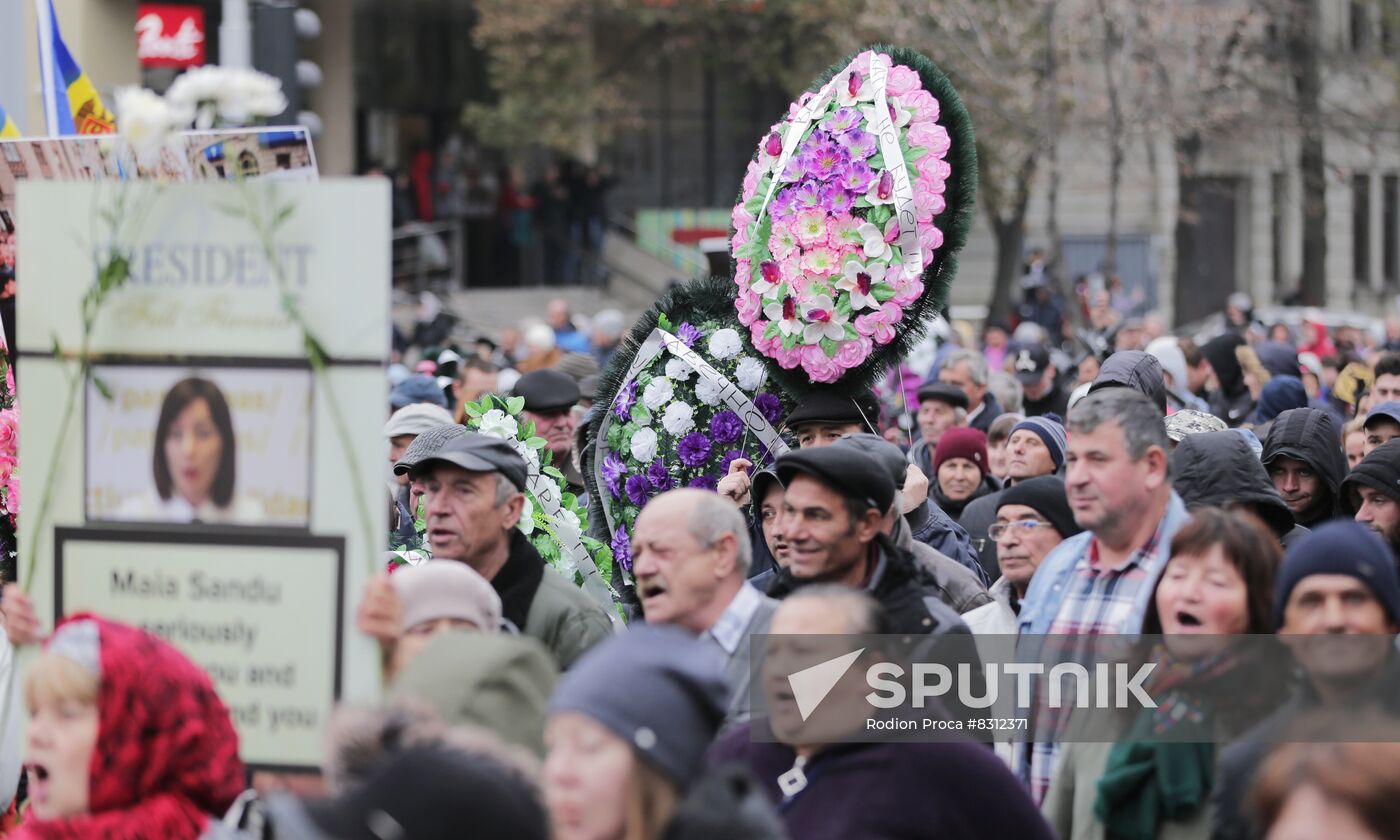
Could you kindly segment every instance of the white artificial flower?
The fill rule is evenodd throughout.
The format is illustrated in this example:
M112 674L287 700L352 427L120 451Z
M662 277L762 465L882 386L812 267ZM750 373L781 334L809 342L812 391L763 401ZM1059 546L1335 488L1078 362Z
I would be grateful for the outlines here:
M482 416L478 429L481 434L495 437L505 440L515 440L519 434L519 427L515 418L498 409L493 409Z
M726 360L742 352L742 342L737 331L731 328L724 328L717 331L710 337L708 345L710 353L715 359Z
M242 124L254 118L269 118L286 110L287 102L281 90L281 82L275 77L251 69L208 66L189 70L177 77L165 95L171 106L189 115L186 120L195 119L197 128L207 129L219 122Z
M533 518L534 507L530 495L526 494L524 497L524 501L518 527L525 534L530 534L533 532L535 525Z
M633 458L640 463L647 464L656 458L658 447L658 435L652 428L642 428L634 433L630 442L630 452Z
M674 392L672 382L667 377L656 377L649 382L644 391L642 400L645 407L652 412L658 411L672 399Z
M694 372L694 368L689 363L682 359L678 358L672 358L667 363L665 367L665 373L667 378L674 381L686 382Z
M746 356L737 363L735 376L741 389L752 392L760 388L766 380L767 369L759 360Z
M180 127L176 113L164 99L152 91L136 86L127 86L117 90L113 99L122 133L137 154L142 157L157 153L172 133Z
M667 432L674 436L682 435L695 428L693 407L681 401L674 401L667 408L663 417L662 423Z
M696 387L696 395L700 402L708 406L715 406L719 404L721 400L722 386L716 381L706 378L701 378Z
M559 512L559 517L563 524L574 531L581 533L582 527L581 519L571 510L562 508Z

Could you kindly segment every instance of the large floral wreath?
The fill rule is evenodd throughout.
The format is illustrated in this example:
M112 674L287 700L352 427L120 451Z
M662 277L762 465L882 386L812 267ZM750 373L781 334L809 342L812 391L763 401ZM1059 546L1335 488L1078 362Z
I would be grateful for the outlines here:
M588 535L588 515L575 495L565 491L565 478L562 472L550 464L552 455L546 447L547 441L535 433L534 422L523 417L524 398L518 396L507 399L487 394L478 402L464 406L466 428L507 441L525 460L529 471L524 497L524 506L518 526L545 560L558 572L591 594L611 612L615 603L613 592L614 561L612 551L602 542Z
M801 369L812 382L833 383L845 379L852 370L879 371L921 333L924 316L944 307L955 264L951 256L965 240L975 186L975 153L965 111L948 81L925 57L907 49L877 48L859 53L816 90L805 93L759 143L731 216L737 311L754 347L784 370Z
M614 557L627 570L631 565L631 532L639 512L653 496L683 486L713 491L734 460L742 458L762 468L787 449L776 430L791 403L770 379L766 365L754 356L737 325L722 293L728 281L711 279L697 282L662 301L652 320L644 318L624 353L609 366L610 385L602 388L592 430L597 447L589 477L592 491L609 526ZM687 304L703 299L710 311ZM673 304L674 318L663 311L669 302Z

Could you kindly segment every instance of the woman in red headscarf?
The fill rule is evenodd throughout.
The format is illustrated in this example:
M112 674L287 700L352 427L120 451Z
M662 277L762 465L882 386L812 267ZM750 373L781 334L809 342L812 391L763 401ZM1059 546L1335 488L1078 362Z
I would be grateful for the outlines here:
M245 777L230 716L205 672L168 644L143 630L81 613L62 622L25 678L24 695L31 718L27 738L28 810L22 825L11 837L56 840L78 838L195 840L218 828L214 816L223 814L243 789Z

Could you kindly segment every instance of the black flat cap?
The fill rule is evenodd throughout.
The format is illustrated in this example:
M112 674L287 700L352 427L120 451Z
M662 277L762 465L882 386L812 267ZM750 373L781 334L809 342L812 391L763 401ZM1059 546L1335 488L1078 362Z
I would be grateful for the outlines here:
M446 423L421 432L413 441L394 465L394 472L398 475L405 475L420 462L431 457L447 442L468 432L465 426L455 423Z
M514 385L513 392L516 396L523 397L525 401L524 410L536 412L556 411L573 407L581 399L581 393L576 380L567 374L553 369L542 369L527 373L520 377Z
M889 473L879 461L856 446L832 446L796 450L780 457L775 468L779 479L787 486L797 474L809 475L846 497L860 501L882 513L889 510L895 499L896 487Z
M501 439L473 432L464 432L444 440L432 451L424 454L409 466L401 459L394 467L395 474L416 473L437 462L444 462L472 472L496 472L502 474L519 490L524 491L528 475L528 469L524 460L509 443Z
M940 382L929 382L921 386L917 392L917 399L921 402L928 400L935 400L945 402L957 408L968 409L968 399L965 393L955 386Z
M790 429L802 423L817 422L843 424L858 423L875 433L879 418L879 403L872 391L866 389L851 395L827 389L814 389L802 397L783 423Z
M880 436L868 433L846 435L835 442L834 446L846 446L854 448L872 457L882 465L889 474L897 489L902 488L906 480L909 463L903 452L899 447Z

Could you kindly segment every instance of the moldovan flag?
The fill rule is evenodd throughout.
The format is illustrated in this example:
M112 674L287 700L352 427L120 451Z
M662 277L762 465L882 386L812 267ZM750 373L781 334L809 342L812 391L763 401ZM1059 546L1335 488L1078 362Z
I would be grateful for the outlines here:
M14 122L9 116L3 107L0 107L0 139L19 138L21 134Z
M73 58L62 38L51 0L36 0L39 32L42 84L46 118L50 134L56 136L113 133L116 128L114 115L105 107L95 87Z

